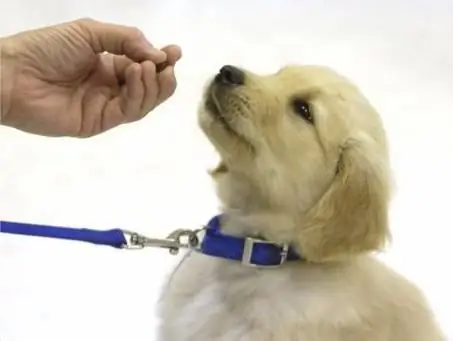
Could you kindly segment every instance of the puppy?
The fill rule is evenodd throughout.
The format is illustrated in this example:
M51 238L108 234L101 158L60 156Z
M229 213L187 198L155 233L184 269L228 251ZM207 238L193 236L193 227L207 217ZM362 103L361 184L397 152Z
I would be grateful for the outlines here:
M221 162L212 173L223 207L218 222L222 234L239 240L246 237L292 247L293 259L285 258L274 267L252 266L245 262L196 251L190 252L170 278L161 297L159 341L442 341L447 340L440 330L424 297L417 287L373 257L373 252L381 250L389 239L388 206L390 195L389 158L385 132L380 117L356 87L342 76L327 68L315 66L287 66L274 74L262 76L231 66L224 66L207 87L199 115L199 125L220 154Z

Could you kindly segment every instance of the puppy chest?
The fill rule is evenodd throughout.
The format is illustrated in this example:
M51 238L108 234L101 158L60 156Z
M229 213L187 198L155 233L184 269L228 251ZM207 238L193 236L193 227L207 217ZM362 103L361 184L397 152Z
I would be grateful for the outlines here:
M288 340L302 340L305 336L309 341L311 333L317 333L319 328L329 330L330 326L350 326L359 323L358 309L352 306L351 301L347 297L323 287L315 288L307 288L302 286L292 285L288 278L269 279L259 282L244 280L236 280L228 283L212 282L199 287L196 294L191 295L191 299L175 300L184 303L174 311L178 313L173 316L173 321L168 321L173 331L184 331L190 334L197 340L282 340L283 335ZM184 340L183 335L179 335L178 340Z

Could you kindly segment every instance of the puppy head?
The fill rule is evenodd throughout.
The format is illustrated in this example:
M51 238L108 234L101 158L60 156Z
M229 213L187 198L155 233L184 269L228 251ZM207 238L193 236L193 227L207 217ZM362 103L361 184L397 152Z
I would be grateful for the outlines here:
M222 161L213 174L218 183L219 195L226 208L251 213L270 213L291 218L282 226L271 226L264 224L259 234L271 240L293 243L308 260L317 261L339 259L356 254L380 249L388 238L387 209L389 194L388 154L384 130L379 116L356 87L340 75L327 68L315 66L288 66L271 75L260 75L232 66L224 66L208 85L199 113L200 126L219 153Z

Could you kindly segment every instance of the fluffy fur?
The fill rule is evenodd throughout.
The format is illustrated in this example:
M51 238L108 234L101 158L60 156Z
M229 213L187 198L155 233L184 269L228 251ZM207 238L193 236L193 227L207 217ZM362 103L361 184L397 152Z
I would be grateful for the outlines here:
M385 132L378 114L358 89L342 76L327 68L315 66L288 66L273 75L260 75L244 70L244 85L234 85L210 81L199 112L200 127L219 152L222 161L212 173L223 208L224 217L222 224L225 233L243 236L259 236L271 241L291 243L305 259L273 269L250 268L241 264L192 252L188 254L168 282L160 302L160 341L446 341L439 329L423 295L417 287L373 257L373 252L381 250L389 239L388 210L390 181L389 160ZM303 118L294 108L295 99L307 102L314 122Z

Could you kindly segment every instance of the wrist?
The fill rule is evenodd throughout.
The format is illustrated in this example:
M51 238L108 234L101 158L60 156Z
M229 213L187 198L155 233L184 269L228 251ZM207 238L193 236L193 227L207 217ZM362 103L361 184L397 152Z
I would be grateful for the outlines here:
M6 124L6 120L9 115L11 104L12 93L14 86L14 73L15 75L14 67L14 55L12 47L8 38L0 38L0 125Z

